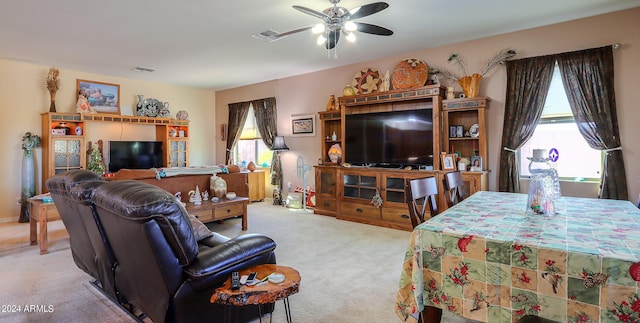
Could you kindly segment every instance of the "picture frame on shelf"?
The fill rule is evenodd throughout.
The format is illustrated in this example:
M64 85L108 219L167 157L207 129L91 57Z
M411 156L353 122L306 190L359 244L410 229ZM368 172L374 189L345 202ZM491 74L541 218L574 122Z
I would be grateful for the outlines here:
M457 125L456 128L456 137L460 138L464 137L464 127L461 125Z
M77 79L77 99L79 99L80 95L84 95L93 109L97 113L120 114L120 86L116 84L85 80Z
M291 115L291 122L292 136L315 136L315 115L311 114L304 115Z
M478 156L472 156L470 160L471 164L471 166L470 171L482 171L482 157Z
M442 170L456 170L456 165L455 158L453 154L441 153Z
M452 138L456 138L457 136L457 127L455 125L451 125L450 127L449 125L449 137Z

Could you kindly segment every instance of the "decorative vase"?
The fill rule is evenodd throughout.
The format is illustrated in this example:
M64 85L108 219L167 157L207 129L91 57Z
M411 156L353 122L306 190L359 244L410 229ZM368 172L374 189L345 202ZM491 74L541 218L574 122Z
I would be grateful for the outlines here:
M53 99L50 104L50 107L49 112L56 112L56 107L55 102Z
M252 172L255 171L256 166L254 162L252 161L247 165L247 169Z
M347 85L343 88L343 96L351 96L355 95L355 91L353 87L349 84L345 84Z
M479 96L479 91L480 83L483 77L479 73L475 73L470 76L465 76L459 79L458 78L458 83L461 87L464 93L466 98L471 98Z
M226 181L222 178L216 176L216 175L212 175L210 179L210 191L213 192L214 196L221 199L225 197L227 192L227 185Z
M40 142L39 136L33 135L28 131L23 137L23 142L22 146L23 150L22 169L22 176L21 203L20 201L21 208L18 222L22 223L30 221L30 204L28 200L35 195L36 180L35 173L35 162L33 154L33 148L39 146Z
M30 208L28 199L35 195L35 163L33 155L32 149L25 149L23 154L22 165L22 179L21 202L21 208L19 220L18 222L22 223L30 221Z

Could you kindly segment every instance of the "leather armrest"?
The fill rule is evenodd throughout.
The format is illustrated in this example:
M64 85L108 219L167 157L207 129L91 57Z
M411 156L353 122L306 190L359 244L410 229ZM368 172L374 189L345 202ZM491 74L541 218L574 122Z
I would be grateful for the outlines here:
M217 283L223 278L226 279L230 269L235 268L246 262L249 262L253 258L272 253L276 247L276 243L271 238L258 234L246 234L210 248L201 248L199 254L192 263L184 268L185 273L189 279L192 287L197 290L208 288Z

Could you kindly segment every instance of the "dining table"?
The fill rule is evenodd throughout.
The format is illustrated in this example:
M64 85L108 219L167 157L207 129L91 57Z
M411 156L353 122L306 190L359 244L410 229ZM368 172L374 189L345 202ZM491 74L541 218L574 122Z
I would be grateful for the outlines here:
M583 323L626 322L640 322L640 209L628 201L590 198L560 197L555 200L555 214L538 215L528 209L527 194L480 191L419 225L412 231L402 267L395 306L395 311L400 320L406 322L417 322L421 312L428 306L481 322L514 323L524 316L534 315L559 322Z

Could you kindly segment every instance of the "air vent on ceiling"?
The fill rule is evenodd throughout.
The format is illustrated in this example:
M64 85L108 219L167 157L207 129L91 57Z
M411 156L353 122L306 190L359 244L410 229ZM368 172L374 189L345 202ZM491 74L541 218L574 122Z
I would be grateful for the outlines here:
M137 66L132 68L132 70L139 72L148 72L150 73L155 71L155 69L144 67Z
M278 38L279 33L273 30L266 30L268 31L264 31L257 34L252 35L252 37L265 41L270 42L277 40Z

